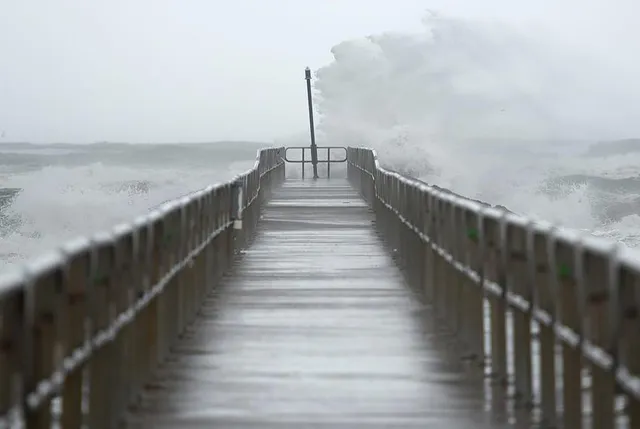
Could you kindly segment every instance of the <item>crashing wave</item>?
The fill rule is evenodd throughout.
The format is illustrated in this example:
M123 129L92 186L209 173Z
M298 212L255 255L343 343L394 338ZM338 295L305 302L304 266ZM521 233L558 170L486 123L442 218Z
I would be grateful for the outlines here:
M605 226L610 233L612 222L622 221L640 211L638 180L640 173L637 160L624 155L602 159L601 155L633 149L635 142L631 141L591 149L592 157L584 156L588 145L598 140L609 141L625 136L640 135L640 124L636 119L638 88L627 86L619 76L620 71L588 52L580 53L536 33L525 34L521 29L430 14L424 21L424 31L410 34L384 33L341 42L332 49L333 61L317 71L316 96L319 113L319 135L328 142L375 148L385 166L476 199L493 203L530 217L596 233Z

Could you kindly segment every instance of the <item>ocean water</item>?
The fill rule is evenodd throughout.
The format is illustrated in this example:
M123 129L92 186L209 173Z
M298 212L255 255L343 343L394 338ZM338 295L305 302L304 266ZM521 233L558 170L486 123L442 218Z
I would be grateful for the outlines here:
M316 71L315 98L320 114L318 138L323 143L372 147L377 150L382 163L402 172L473 198L504 206L520 214L611 239L630 247L640 247L640 138L640 122L637 117L640 87L625 85L624 71L610 67L587 51L581 52L507 26L475 22L430 14L423 21L425 31L411 34L386 33L345 41L332 48L333 61Z
M251 167L255 161L256 149L270 145L266 143L221 142L213 144L121 144L104 143L81 145L33 145L21 143L0 143L0 272L16 267L46 251L59 247L65 240L106 230L121 222L127 222L166 201L218 182L227 180Z

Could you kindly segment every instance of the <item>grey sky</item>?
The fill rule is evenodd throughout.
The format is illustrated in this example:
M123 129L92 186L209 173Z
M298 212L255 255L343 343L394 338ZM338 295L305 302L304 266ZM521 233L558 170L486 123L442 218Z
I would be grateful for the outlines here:
M5 140L87 142L99 140L142 142L149 141L207 141L221 139L267 140L306 129L306 119L303 68L308 65L315 69L331 61L330 47L344 40L385 31L420 32L420 19L427 8L446 15L504 22L527 31L538 31L546 37L559 38L583 50L588 49L630 71L636 71L637 34L634 25L640 10L636 0L568 0L525 2L502 0L225 0L0 0L0 129L6 132Z

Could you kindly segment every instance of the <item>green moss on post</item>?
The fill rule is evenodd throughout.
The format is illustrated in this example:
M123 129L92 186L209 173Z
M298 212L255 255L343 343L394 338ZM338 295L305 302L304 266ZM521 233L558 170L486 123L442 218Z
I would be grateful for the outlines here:
M561 264L559 268L559 277L562 279L567 279L571 277L571 271L569 267L565 264Z
M475 242L476 241L478 241L478 233L477 229L473 228L469 228L467 232L467 234L468 238Z

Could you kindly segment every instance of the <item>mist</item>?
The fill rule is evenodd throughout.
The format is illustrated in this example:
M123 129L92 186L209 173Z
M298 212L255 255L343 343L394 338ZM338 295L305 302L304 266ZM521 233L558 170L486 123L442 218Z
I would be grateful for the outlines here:
M534 36L505 25L482 23L430 14L423 19L424 32L411 34L385 33L343 42L333 47L333 62L317 70L316 97L321 121L319 127L325 139L344 144L365 144L385 151L385 144L393 142L408 145L417 152L427 151L432 159L447 155L447 146L459 141L507 141L511 144L565 140L596 141L640 136L640 124L638 120L640 87L623 84L625 75L596 56L571 49L568 44Z

